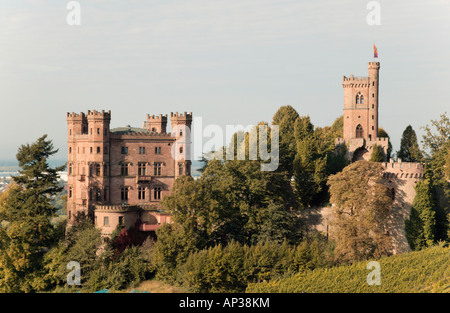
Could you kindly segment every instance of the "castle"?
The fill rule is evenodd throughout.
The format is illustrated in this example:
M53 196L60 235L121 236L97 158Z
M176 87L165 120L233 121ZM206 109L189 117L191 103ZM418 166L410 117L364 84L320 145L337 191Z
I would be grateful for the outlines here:
M424 170L424 164L403 162L399 158L395 163L391 158L388 163L387 153L389 138L378 137L378 114L379 104L378 99L380 62L368 62L368 77L344 76L342 84L344 91L343 126L343 138L336 139L335 143L337 147L345 144L347 153L346 157L352 162L360 160L369 160L374 146L377 145L381 147L384 153L384 160L381 164L384 170L383 179L386 185L391 189L394 200L389 221L388 230L393 240L393 253L401 253L410 250L405 234L404 219L409 218L411 207L416 193L415 186L418 181L423 178ZM332 208L320 208L320 224L317 225L317 229L328 233L329 218Z
M94 111L83 113L67 113L68 137L68 150L67 217L69 226L73 223L77 214L83 212L89 216L102 231L103 235L110 235L119 224L128 228L137 227L140 231L153 232L165 222L170 223L171 219L169 214L163 211L159 202L170 193L176 178L182 175L190 175L191 170L189 129L192 123L192 113L171 113L170 119L172 132L167 132L168 115L148 115L141 129L129 126L110 129L111 111Z
M377 145L381 147L386 159L388 146L388 138L382 138L378 137L378 111L379 105L378 100L380 62L368 62L368 77L356 77L352 75L349 77L344 76L342 84L344 91L343 138L336 139L336 145L347 145L347 150L348 158L353 161L360 160L369 160L374 146Z

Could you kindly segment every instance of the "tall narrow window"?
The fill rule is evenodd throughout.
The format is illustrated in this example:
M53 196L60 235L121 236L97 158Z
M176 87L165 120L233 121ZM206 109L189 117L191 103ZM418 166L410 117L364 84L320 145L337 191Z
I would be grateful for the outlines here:
M72 198L72 194L73 190L72 189L72 185L71 187L70 185L68 194L69 198Z
M146 163L138 163L138 175L141 176L145 176L146 174Z
M126 163L122 163L121 166L121 176L128 176L128 164Z
M141 200L145 200L145 187L139 187L138 190L138 199Z
M180 163L178 164L179 168L179 175L183 175L183 163Z
M154 175L156 176L160 176L161 174L161 167L162 163L160 162L155 162L154 165Z
M139 154L145 154L145 147L139 147Z
M100 154L101 152L101 148L99 147L97 147L97 154Z
M72 175L72 164L69 164L68 173L70 175Z
M110 217L106 216L104 218L104 224L103 222L104 226L108 226L109 224L109 218Z
M123 225L124 223L124 217L123 216L119 216L118 223L119 221L119 225Z
M363 104L364 104L364 98L362 94L360 97L360 103Z
M363 129L361 125L359 123L356 128L356 138L362 138L363 136Z
M101 174L101 165L98 163L97 162L94 166L95 170L95 174L96 176L100 176Z
M156 200L160 200L161 198L161 187L155 187L154 190L154 199Z
M121 153L123 154L127 154L128 152L128 147L123 146L122 148L121 146Z
M359 93L356 97L356 104L359 104L359 99L360 101Z
M122 187L121 190L121 200L128 200L128 187Z

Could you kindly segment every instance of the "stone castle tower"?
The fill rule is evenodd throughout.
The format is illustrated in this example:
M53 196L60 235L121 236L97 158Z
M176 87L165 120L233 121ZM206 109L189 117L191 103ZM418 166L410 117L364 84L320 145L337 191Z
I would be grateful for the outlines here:
M382 148L385 156L387 155L388 143L388 138L382 138L378 137L379 81L380 62L368 62L368 77L356 77L352 75L349 77L344 76L342 84L344 91L343 137L336 140L336 145L346 145L349 159L353 161L364 159L365 160L370 159L371 152L375 144Z

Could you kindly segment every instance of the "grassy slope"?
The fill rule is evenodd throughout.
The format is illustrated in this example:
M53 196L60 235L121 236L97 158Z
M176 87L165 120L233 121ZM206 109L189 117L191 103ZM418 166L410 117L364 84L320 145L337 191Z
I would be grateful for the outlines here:
M291 277L267 282L250 284L246 292L264 292L273 293L277 292L294 293L304 292L311 293L317 292L332 293L384 292L395 293L428 292L450 292L450 249L436 246L422 251L388 257L377 260L381 267L381 285L369 286L366 280L368 274L372 271L365 268L368 262L359 262L352 265L348 265L331 268L324 268L304 273L300 273Z

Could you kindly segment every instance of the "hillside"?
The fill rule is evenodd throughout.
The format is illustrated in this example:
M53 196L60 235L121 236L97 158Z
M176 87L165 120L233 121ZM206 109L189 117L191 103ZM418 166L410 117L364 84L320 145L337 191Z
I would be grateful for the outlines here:
M381 267L381 286L369 286L366 281L367 276L371 271L366 268L368 261L355 263L356 264L329 268L321 268L313 271L297 274L291 277L267 282L250 284L246 291L256 293L262 292L267 293L321 293L359 293L378 292L383 293L440 292L450 292L450 248L436 246L422 251L403 254L384 258L377 260Z

